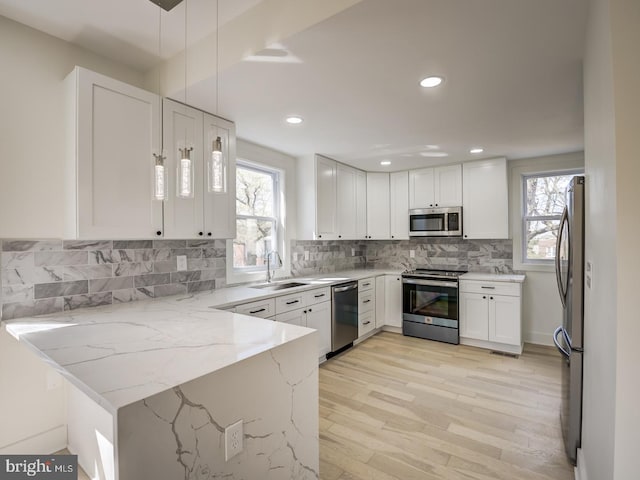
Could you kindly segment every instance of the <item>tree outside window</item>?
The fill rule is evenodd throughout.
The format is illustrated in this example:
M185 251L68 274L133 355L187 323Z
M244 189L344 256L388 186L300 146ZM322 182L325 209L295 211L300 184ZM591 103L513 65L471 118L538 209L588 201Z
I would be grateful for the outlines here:
M278 172L244 164L239 162L237 166L236 179L236 211L237 235L233 242L233 268L244 271L254 271L266 269L266 254L272 250L276 249L277 241L278 210Z
M566 189L573 176L581 172L573 172L560 174L540 174L524 177L523 181L524 203L523 230L523 250L524 262L549 263L555 259L557 238L560 221L566 202Z

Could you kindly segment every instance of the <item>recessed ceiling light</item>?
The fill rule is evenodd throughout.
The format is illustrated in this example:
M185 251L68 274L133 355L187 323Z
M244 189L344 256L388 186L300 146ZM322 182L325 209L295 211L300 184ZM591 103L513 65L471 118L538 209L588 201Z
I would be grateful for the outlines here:
M286 122L293 125L297 125L302 123L303 122L303 118L299 116L293 115L286 117Z
M483 153L484 151L484 149L479 147L475 147L477 148L473 148L468 151L472 154L476 154Z
M428 151L424 152L420 152L420 156L425 157L447 157L449 153L444 152L434 151Z
M443 81L443 77L437 76L429 76L420 81L420 85L423 87L428 88L432 88L440 85Z
M380 165L386 166L391 165L391 161L385 160L387 161L382 161L381 160Z
M438 150L439 148L439 146L438 145L428 144L423 146L429 150Z

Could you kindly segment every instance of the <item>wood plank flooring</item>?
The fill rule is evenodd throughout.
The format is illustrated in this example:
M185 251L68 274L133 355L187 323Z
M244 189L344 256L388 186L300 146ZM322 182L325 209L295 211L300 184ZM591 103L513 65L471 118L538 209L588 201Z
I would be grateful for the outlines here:
M444 344L382 332L320 366L320 476L322 480L573 480L573 469L566 460L559 423L560 383L560 358L551 348L527 345L519 358L496 355L482 349Z

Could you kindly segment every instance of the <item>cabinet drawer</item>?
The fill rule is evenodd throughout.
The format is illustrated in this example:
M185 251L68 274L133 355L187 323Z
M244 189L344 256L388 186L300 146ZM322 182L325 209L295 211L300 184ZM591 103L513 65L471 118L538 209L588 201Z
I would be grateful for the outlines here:
M362 292L374 289L375 285L375 279L373 278L365 278L367 279L362 279L358 281L358 292Z
M366 291L363 293L359 293L359 297L358 312L359 314L371 311L375 309L375 295L373 291Z
M361 313L359 314L358 335L360 337L366 334L371 331L375 328L375 311L368 311L370 312Z
M290 311L301 308L305 306L305 292L298 292L300 293L295 293L278 297L275 298L275 302L276 314Z
M322 288L316 289L309 291L304 292L304 306L308 306L327 301L331 300L331 292L330 287L326 287Z
M493 294L498 295L517 296L521 296L521 286L519 283L482 281L460 280L460 288L461 292L472 293Z
M275 315L275 301L272 297L271 299L269 299L258 301L236 306L235 313L264 318L269 317Z

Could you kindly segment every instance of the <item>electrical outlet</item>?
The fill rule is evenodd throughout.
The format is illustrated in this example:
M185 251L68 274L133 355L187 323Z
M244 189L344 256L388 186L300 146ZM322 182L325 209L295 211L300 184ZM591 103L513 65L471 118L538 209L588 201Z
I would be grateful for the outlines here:
M177 258L177 270L180 271L186 271L187 269L187 259L186 255L179 255L175 258Z
M243 451L243 421L240 420L235 423L225 428L225 461L229 460L238 454Z
M415 250L411 249L410 252L410 258L415 258Z
M355 256L355 248L351 248L351 256Z
M310 255L309 251L305 250L304 253L304 259L305 261L309 261L310 257Z

